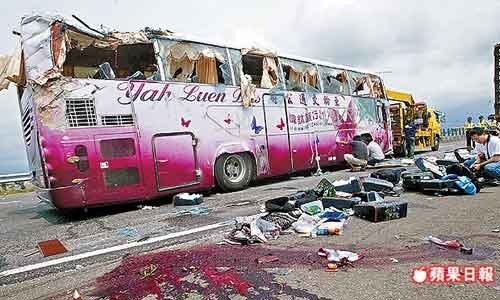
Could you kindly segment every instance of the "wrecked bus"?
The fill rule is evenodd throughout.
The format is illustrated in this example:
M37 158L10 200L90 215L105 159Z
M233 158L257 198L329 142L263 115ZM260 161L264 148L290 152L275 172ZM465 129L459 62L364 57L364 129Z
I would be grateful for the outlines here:
M377 75L352 68L304 58L282 55L256 48L238 48L183 37L168 31L147 29L137 32L99 32L81 21L51 16L35 15L21 19L21 50L2 63L13 67L3 72L0 84L7 79L17 84L24 137L30 167L36 184L58 208L81 208L145 200L187 191L202 190L218 186L226 191L242 190L253 180L336 164L343 162L343 154L351 150L345 142L361 131L370 132L387 153L392 150L388 107L382 81Z

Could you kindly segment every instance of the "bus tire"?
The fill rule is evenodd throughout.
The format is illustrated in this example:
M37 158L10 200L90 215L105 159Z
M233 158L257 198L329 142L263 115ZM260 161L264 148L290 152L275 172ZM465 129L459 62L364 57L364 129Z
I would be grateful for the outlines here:
M437 134L434 138L434 145L431 147L432 151L437 151L439 150L440 142L440 138Z
M215 175L218 185L223 191L230 192L244 189L248 186L253 177L254 167L251 156L246 153L237 153L233 154L223 154L216 160L215 167Z

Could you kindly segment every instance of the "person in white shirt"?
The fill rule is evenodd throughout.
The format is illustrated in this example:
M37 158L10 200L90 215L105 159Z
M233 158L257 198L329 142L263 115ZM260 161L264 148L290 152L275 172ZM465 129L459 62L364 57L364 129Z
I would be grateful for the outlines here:
M470 130L470 135L472 139L476 144L475 149L477 153L477 157L464 162L465 165L474 171L483 171L485 175L496 179L500 179L500 138L487 133L484 128L477 127Z
M374 165L377 163L382 162L385 158L385 157L384 153L380 145L374 141L372 135L369 133L364 133L366 134L362 134L362 138L365 143L367 144L368 152L368 165Z

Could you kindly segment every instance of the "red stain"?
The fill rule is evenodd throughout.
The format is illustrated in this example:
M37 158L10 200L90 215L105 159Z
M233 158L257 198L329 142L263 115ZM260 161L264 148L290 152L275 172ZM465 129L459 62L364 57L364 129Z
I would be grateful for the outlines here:
M226 286L231 286L242 295L247 295L250 284L244 280L236 273L230 270L226 271L220 272L213 268L204 268L202 271L204 275L208 278L213 287L217 289L223 288Z
M273 282L273 274L268 273L264 268L281 267L289 267L293 265L304 265L314 268L322 268L323 265L315 251L302 249L298 250L289 250L273 249L256 246L208 246L186 250L179 250L154 253L141 256L124 258L120 266L108 273L97 279L95 294L106 299L141 299L150 294L154 295L159 299L164 299L165 295L180 297L186 292L193 291L205 296L216 296L225 299L232 289L234 294L248 295L253 299L270 299L274 293L282 292L282 293L309 299L318 299L318 297L300 289L293 289ZM257 259L272 254L278 256L279 260L259 264ZM152 265L157 265L157 270L150 276L143 278L142 271ZM259 295L249 295L249 290L252 286L256 289L263 286L269 287L264 291L259 291ZM193 275L208 284L208 287L198 282L188 282L185 277Z
M270 299L277 294L287 295L293 298L320 299L317 296L306 291L275 282L273 274L268 272L268 268L282 268L287 269L300 266L312 269L325 269L328 262L317 254L318 248L303 247L297 248L278 249L265 246L225 246L208 246L183 250L166 251L138 256L126 257L117 268L97 279L95 293L99 298L110 299L140 299L151 294L160 299L167 297L178 299L188 292L195 292L206 298L229 299L230 294L240 294L253 299ZM392 249L377 247L360 249L354 245L336 245L336 248L365 254L365 258L352 264L357 268L379 268L393 264L390 258L397 258L401 264L414 262L425 263L434 262L436 258L452 261L456 259L477 260L490 259L495 256L495 249L485 248L475 248L473 255L464 255L453 249L442 249L430 243L425 243L408 248ZM157 266L156 271L144 277L144 270L151 270L151 265ZM264 263L258 263L263 257L270 258Z

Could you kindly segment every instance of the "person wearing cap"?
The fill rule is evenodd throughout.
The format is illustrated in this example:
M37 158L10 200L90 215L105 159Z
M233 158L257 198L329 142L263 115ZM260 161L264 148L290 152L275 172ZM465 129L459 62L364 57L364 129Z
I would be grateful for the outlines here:
M468 160L464 162L464 165L468 167L473 171L481 171L488 176L495 179L500 179L500 138L497 137L490 134L484 129L479 127L474 127L470 132L471 137L476 143L475 149L477 153L477 157Z
M475 123L474 125L473 121L472 117L468 117L465 123L464 124L464 128L466 132L466 146L470 149L472 149L475 145L470 136L470 130L475 127Z

